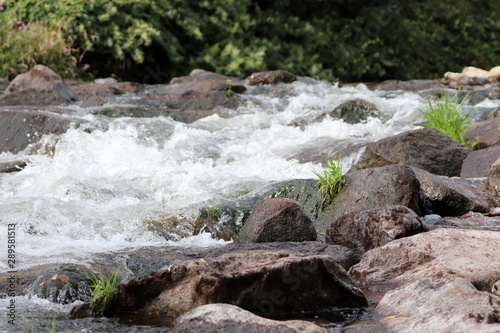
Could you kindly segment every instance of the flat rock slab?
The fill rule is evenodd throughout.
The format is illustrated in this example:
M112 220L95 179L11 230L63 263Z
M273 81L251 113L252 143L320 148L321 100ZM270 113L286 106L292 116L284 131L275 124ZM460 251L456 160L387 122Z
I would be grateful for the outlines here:
M498 197L492 193L459 178L451 178L443 176L438 176L417 168L412 168L420 182L421 190L424 197L424 207L428 214L437 214L443 216L459 216L471 212L476 212L487 213L493 208L498 206L500 202Z
M272 318L290 314L322 312L340 308L355 308L367 305L366 298L352 282L343 268L332 257L323 255L303 256L287 251L249 251L224 254L219 257L182 261L163 268L153 274L126 281L118 286L119 305L114 309L110 309L111 313L138 312L146 316L165 316L176 317L201 305L215 303L224 303L233 304L259 315Z
M281 70L276 70L274 71L260 72L251 74L248 79L250 85L271 84L286 83L290 83L296 80L296 76L291 73L287 71Z
M467 280L480 290L490 290L494 282L500 279L500 256L498 256L500 245L500 232L453 229L437 229L394 241L365 253L361 261L349 269L349 274L361 289L370 294L375 301L387 291L415 281L425 277L450 279L460 277Z
M242 309L234 305L226 304L208 304L199 307L186 313L175 320L173 324L172 333L196 333L200 332L209 333L217 333L221 332L232 333L242 332L249 333L301 333L305 332L316 333L326 333L327 330L317 325L310 322L298 320L278 321L260 317L248 311Z
M362 169L385 166L395 164L403 164L416 167L438 175L453 176L459 176L463 160L469 155L470 149L453 140L438 130L430 128L424 128L405 132L394 136L388 137L366 145L366 149L363 151L359 160L353 167L353 169Z
M488 146L492 146L500 144L500 118L495 118L493 119L484 121L471 125L467 130L464 135L465 140L475 140L476 137L479 137L479 141L485 142Z
M385 295L377 306L371 323L365 323L349 328L343 332L355 333L368 332L372 333L379 332L489 332L500 332L500 297L487 292L479 291L467 280L459 278L450 280L425 278L391 291Z
M472 152L464 159L461 170L460 175L461 178L475 178L486 177L489 175L490 169L493 164L500 156L500 146L496 146L490 147Z

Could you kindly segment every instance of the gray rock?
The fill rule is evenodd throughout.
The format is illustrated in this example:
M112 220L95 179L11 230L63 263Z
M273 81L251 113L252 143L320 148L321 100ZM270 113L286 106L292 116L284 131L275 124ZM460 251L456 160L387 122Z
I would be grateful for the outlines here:
M396 239L409 236L426 231L417 214L407 207L401 206L388 206L386 207L357 211L344 215L336 220L327 228L326 235L326 243L341 245L354 250L360 257L365 252L372 249L386 244Z
M331 114L335 117L343 119L346 123L353 124L359 123L367 119L371 116L373 117L377 116L377 108L372 104L360 99L356 99L354 100L348 101L341 104L334 109Z
M464 279L458 278L450 280L441 279L423 278L405 286L389 292L384 296L376 308L371 324L361 324L345 331L350 333L375 332L476 332L500 332L500 297L491 294L486 292L478 291L471 283Z
M280 242L287 241L311 241L316 240L317 235L314 227L311 221L296 201L288 199L276 198L268 198L260 201L256 204L249 218L241 229L236 241L239 243Z
M426 128L405 132L391 137L385 138L367 145L359 160L352 169L362 169L395 164L403 164L417 167L437 175L454 176L459 176L463 160L468 156L471 150L453 140L446 135L435 129ZM342 156L348 156L343 153Z
M306 332L316 333L327 332L324 328L310 322L297 320L282 321L278 321L260 317L248 311L242 309L234 305L226 304L211 304L207 305L203 305L180 316L174 321L172 333L195 333L199 332L210 333L226 332L227 333L291 333L295 332L299 333Z
M141 315L147 316L152 314L175 317L204 304L219 303L233 304L259 315L270 317L275 317L306 312L310 313L333 310L337 308L355 308L367 305L366 298L351 281L344 269L329 256L321 255L308 256L286 251L250 251L224 254L217 257L177 262L150 275L138 277L118 285L119 304L113 311L117 314L130 311L136 311Z
M0 78L0 92L2 92L9 86L10 82L11 81L5 80L7 79Z
M471 212L479 212L484 213L488 212L493 208L499 205L498 197L486 191L459 178L450 178L443 176L437 176L423 170L416 168L412 168L420 182L421 190L424 197L424 206L427 214L437 214L443 216L459 216Z
M77 96L66 83L63 82L60 76L47 67L42 65L36 65L33 69L26 73L18 75L10 84L6 90L6 94L0 97L0 105L52 105L64 103L71 103L77 101Z
M450 279L460 277L470 281L478 290L489 291L494 283L500 279L500 258L497 254L500 246L500 232L452 229L445 229L438 229L393 241L381 247L376 248L365 253L361 261L349 270L350 275L356 283L376 301L387 291L418 280L424 277L441 278Z

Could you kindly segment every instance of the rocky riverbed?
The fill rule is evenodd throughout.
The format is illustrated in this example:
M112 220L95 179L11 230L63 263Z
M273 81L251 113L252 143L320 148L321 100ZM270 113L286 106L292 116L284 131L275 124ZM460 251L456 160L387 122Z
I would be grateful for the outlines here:
M1 273L2 323L7 330L40 329L50 326L55 316L58 330L79 331L87 328L95 331L192 332L244 331L249 332L385 332L471 331L492 332L500 331L500 277L498 249L500 244L499 189L500 170L499 87L485 79L481 86L468 86L467 108L475 107L466 139L477 142L473 150L458 143L437 130L419 127L423 122L417 109L425 106L427 96L441 96L443 89L436 81L388 81L378 84L341 86L279 71L256 73L244 80L200 70L166 84L149 85L103 79L87 82L64 81L43 65L0 85L0 221L5 230L14 224L18 259L14 267L7 267L7 253L2 253L2 268L16 273ZM119 269L118 299L104 307L103 317L92 317L88 309L90 290L88 276L101 268L109 275ZM345 182L337 197L326 200L318 188L313 171L342 156ZM7 306L14 299L16 325L10 327ZM14 286L8 278L15 274ZM15 297L8 293L14 287Z

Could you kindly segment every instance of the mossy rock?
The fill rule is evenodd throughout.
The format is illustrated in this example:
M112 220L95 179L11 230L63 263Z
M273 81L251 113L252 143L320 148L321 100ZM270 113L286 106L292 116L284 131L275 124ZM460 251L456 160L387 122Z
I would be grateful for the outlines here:
M251 211L249 208L241 208L229 206L218 206L220 207L202 208L199 215L194 224L194 230L193 234L196 235L203 231L207 231L216 239L222 239L226 241L234 240L238 234L241 228L250 215Z

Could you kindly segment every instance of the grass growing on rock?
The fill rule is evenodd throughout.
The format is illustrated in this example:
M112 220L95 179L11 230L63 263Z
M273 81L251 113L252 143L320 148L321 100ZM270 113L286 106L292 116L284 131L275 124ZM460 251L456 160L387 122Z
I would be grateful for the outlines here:
M92 297L90 301L90 310L92 315L97 317L103 316L108 308L116 301L117 293L116 281L120 266L115 273L107 277L105 277L102 273L101 267L99 265L99 276L94 273L92 277L88 277L91 282L90 288L92 289Z
M466 146L469 146L469 142L464 139L464 134L469 124L469 117L472 111L464 112L463 104L470 92L464 97L460 103L457 103L459 90L451 98L446 91L445 91L442 99L433 102L430 97L427 98L428 106L423 109L418 109L422 114L426 120L426 122L423 126L437 129L447 135L454 140Z
M325 198L332 198L336 196L340 191L344 182L344 177L342 173L342 166L341 157L340 154L338 160L336 163L328 159L327 170L324 170L322 174L313 169L315 175L319 178L318 182L318 186L321 191L323 191Z

